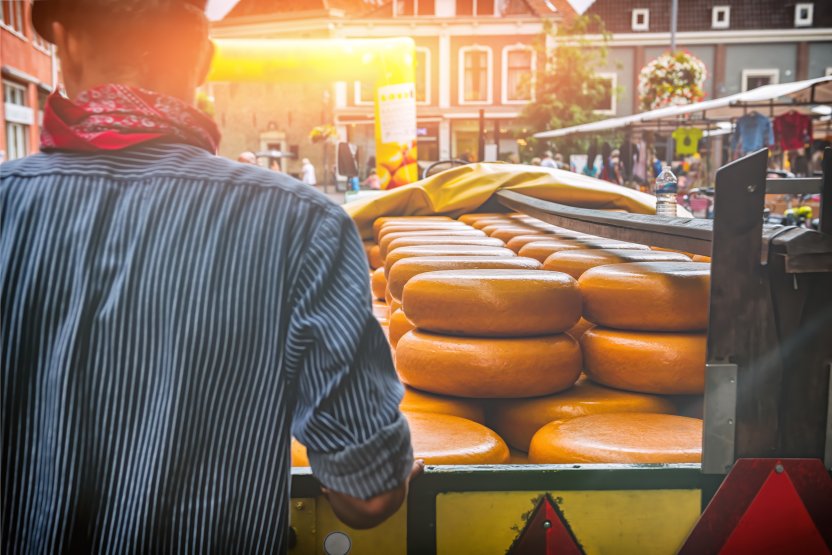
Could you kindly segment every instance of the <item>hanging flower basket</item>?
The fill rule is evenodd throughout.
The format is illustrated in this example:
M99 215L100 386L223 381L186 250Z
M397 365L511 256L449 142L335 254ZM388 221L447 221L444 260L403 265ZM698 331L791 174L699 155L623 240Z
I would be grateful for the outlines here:
M332 125L321 125L313 128L310 132L309 137L310 141L314 144L325 143L323 142L334 143L337 139L337 129Z
M691 53L684 51L679 51L673 54L667 53L660 56L646 65L641 71L639 77L639 93L641 110L650 110L675 105L684 105L701 101L705 98L704 87L704 82L707 76L707 70L705 64Z

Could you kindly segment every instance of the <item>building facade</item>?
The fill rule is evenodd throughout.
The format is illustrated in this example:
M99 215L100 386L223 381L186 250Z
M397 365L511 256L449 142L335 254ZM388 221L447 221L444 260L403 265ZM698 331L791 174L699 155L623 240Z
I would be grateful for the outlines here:
M565 0L402 0L396 2L367 0L271 2L259 0L241 0L225 19L214 26L213 37L255 38L304 37L361 38L412 37L416 44L417 131L420 161L459 158L477 159L480 109L484 112L488 158L504 158L518 150L515 131L523 132L517 117L532 95L532 81L537 63L534 46L541 37L545 18L556 24L576 14ZM223 154L234 156L241 150L263 147L259 135L270 122L286 148L320 163L320 147L309 144L306 136L312 127L333 120L341 138L359 146L359 162L364 167L374 148L372 83L352 82L326 83L324 75L320 85L310 84L301 92L298 85L272 85L273 100L267 98L268 85L214 84L212 90L224 136ZM251 129L249 123L256 119L261 129ZM249 126L249 130L234 129L234 125ZM290 171L298 163L290 162Z
M4 100L0 107L0 161L15 159L38 151L44 104L47 96L55 87L58 81L58 63L52 46L39 37L31 26L30 17L31 2L26 0L0 2L0 91Z

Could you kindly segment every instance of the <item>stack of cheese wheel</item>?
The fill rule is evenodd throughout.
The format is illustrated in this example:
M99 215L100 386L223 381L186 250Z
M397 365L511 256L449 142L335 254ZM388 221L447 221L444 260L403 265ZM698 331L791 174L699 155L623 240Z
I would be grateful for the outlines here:
M571 387L580 375L581 356L578 344L564 332L578 321L581 311L581 298L575 280L564 274L539 270L488 269L484 270L454 270L420 273L406 282L402 297L404 314L417 327L399 339L396 351L397 369L402 380L411 387L438 394L477 398L523 397L551 394Z
M521 451L528 451L531 439L538 430L550 422L595 414L608 413L639 412L673 414L676 406L669 400L660 396L616 390L596 384L582 376L572 388L553 395L523 399L504 399L494 402L488 419L494 428L510 446Z

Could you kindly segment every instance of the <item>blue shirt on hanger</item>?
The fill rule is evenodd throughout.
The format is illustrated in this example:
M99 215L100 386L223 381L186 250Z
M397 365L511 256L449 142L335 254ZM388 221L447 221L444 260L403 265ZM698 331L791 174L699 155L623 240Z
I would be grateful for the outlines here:
M774 138L773 129L770 119L756 111L753 111L739 118L736 123L735 131L732 137L731 147L733 152L743 155L769 146L774 144Z

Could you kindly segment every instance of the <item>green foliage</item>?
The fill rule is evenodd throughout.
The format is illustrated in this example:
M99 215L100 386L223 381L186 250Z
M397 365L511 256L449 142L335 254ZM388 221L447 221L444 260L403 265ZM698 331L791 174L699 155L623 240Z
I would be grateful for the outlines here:
M533 133L587 123L602 118L594 110L601 106L604 98L615 91L609 91L608 82L596 76L596 71L605 65L607 57L607 46L610 36L599 17L583 15L558 27L546 21L543 33L535 45L538 60L534 100L525 107L521 117ZM527 138L528 149L538 153L547 147L532 138ZM560 140L557 146L567 149L579 146L574 139ZM600 40L586 38L589 32L600 36Z

